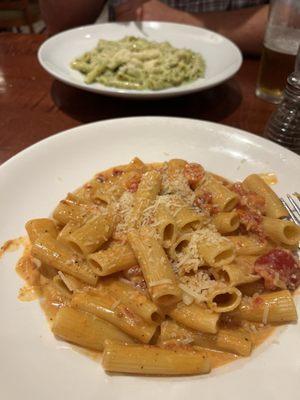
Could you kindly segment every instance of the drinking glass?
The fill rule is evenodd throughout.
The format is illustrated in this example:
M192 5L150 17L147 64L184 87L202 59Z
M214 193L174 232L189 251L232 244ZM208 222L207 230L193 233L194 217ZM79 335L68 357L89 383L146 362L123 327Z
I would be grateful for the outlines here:
M265 35L256 91L256 96L273 103L279 103L282 99L284 89L287 77L294 69L296 56L300 41L300 0L271 0L268 23Z

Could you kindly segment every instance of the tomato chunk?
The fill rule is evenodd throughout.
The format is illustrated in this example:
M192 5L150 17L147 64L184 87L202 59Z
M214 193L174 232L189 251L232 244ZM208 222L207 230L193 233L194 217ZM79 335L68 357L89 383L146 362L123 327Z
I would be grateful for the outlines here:
M189 184L192 189L195 189L198 184L203 180L205 174L205 170L204 169L200 164L194 163L189 163L185 165L184 170L184 175L188 181Z
M254 271L261 276L264 280L266 289L274 290L274 289L278 288L294 290L300 285L300 265L291 252L283 249L274 249L268 253L258 258L255 263L254 267Z
M219 212L219 210L217 206L213 205L212 200L212 195L210 192L206 191L202 191L202 193L198 195L195 199L193 204L194 206L199 208L200 210L208 212L211 215L215 214Z
M240 196L240 205L246 207L251 210L254 210L262 214L265 214L265 199L261 196L256 193L255 192L246 190L240 182L233 183L230 188L230 189Z

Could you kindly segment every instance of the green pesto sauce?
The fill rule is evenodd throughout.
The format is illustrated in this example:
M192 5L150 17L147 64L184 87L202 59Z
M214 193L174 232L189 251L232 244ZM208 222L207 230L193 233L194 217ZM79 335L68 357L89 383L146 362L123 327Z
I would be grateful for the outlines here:
M89 84L97 82L107 86L124 89L145 90L159 90L179 86L185 83L204 77L205 69L205 63L201 55L187 49L176 49L167 42L160 43L130 36L117 41L100 40L96 48L75 59L70 66L85 75L85 82Z

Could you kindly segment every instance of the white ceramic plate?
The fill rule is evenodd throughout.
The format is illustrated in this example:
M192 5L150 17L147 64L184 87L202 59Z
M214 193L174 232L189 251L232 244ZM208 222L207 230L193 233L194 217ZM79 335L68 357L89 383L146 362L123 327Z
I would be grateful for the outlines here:
M295 154L261 138L242 131L221 125L195 120L153 117L143 117L103 121L79 127L51 137L25 150L4 164L0 169L0 243L24 234L24 223L31 218L47 216L66 194L90 178L96 172L118 164L126 163L136 155L147 162L175 158L181 158L202 163L207 169L235 180L241 179L251 172L275 172L279 180L276 191L281 194L288 192L299 191L300 158ZM22 303L17 300L18 289L22 286L22 282L13 269L19 253L7 253L0 263L0 399L7 400L82 400L167 399L178 400L212 399L249 400L258 399L271 400L296 399L300 392L300 344L299 325L291 325L275 335L249 358L218 369L206 376L167 378L154 378L105 374L101 366L53 337L37 302Z
M240 67L242 60L241 52L232 42L217 33L201 28L178 24L157 22L145 22L139 23L132 22L128 23L110 23L86 26L66 31L47 40L39 49L38 57L41 64L51 75L68 84L86 90L107 95L124 97L157 98L181 95L209 88L226 80L236 73ZM132 35L159 42L168 41L176 48L188 48L203 55L207 65L206 77L178 87L155 91L148 90L142 91L112 88L96 83L89 85L85 84L83 74L70 68L70 63L78 56L94 48L100 38L111 40L118 40L128 35Z

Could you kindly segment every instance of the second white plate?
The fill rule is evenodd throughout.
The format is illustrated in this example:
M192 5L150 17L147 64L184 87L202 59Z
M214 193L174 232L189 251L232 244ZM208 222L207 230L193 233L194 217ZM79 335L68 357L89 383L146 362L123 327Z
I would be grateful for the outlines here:
M96 173L115 165L126 163L136 155L146 162L162 161L174 158L181 158L200 163L209 170L235 181L240 180L251 173L275 172L279 181L275 188L276 192L281 195L299 190L300 156L257 136L227 126L201 121L175 118L142 117L109 120L81 126L50 137L18 154L0 167L0 246L6 240L25 234L24 225L27 220L49 215L56 205L66 194L86 181ZM197 400L204 398L210 400L228 399L233 400L268 400L297 399L300 391L300 345L299 324L289 325L256 350L250 357L215 370L208 376L178 377L144 377L106 374L100 364L73 350L67 343L57 340L51 333L37 301L24 304L17 299L17 293L22 284L14 269L19 254L7 253L0 261L0 400L100 400L123 400L127 398L134 400L180 400L184 399ZM295 298L300 315L300 296Z
M52 75L59 80L76 87L86 90L106 95L124 97L156 98L176 96L206 89L219 84L228 79L238 71L242 62L242 56L240 50L231 41L216 33L202 28L179 24L159 22L131 22L129 23L110 23L86 26L66 31L54 36L46 41L39 49L38 56L41 65ZM145 90L141 91L135 90L127 90L107 87L98 83L94 83L89 85L85 84L83 75L77 71L71 69L70 64L72 60L95 47L99 39L118 40L130 35L160 42L167 41L176 48L187 48L199 53L204 57L206 64L206 71L205 78L176 87L157 91Z

